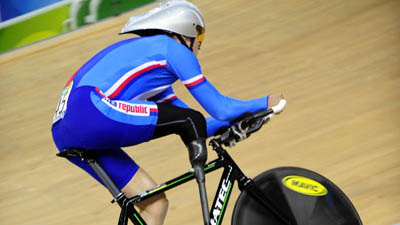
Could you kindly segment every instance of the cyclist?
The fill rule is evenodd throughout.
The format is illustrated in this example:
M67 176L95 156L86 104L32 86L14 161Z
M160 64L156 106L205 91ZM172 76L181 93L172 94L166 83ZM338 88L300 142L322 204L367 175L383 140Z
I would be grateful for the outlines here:
M283 98L280 94L276 94L244 101L231 98L220 94L204 76L196 57L204 37L205 27L200 10L192 3L185 1L169 1L143 14L131 17L119 34L133 33L139 36L118 42L107 47L93 57L75 72L64 88L53 120L52 131L54 142L60 151L65 148L78 147L100 152L99 161L120 189L130 198L156 185L155 181L120 148L135 145L170 134L178 134L188 149L192 165L205 163L207 156L205 139L215 134L218 129L229 124L230 121L247 112L256 112L275 105ZM163 223L168 207L168 201L164 194L143 202L139 206L141 214L147 223L153 225ZM177 98L171 86L177 80L183 83L194 97L211 116L207 119L199 112L189 108L184 102ZM75 164L99 180L88 164L78 159L69 159Z

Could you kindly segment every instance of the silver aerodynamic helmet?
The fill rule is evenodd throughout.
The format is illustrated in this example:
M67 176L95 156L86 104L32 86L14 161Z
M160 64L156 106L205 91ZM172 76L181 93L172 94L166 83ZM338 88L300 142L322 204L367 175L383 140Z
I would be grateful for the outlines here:
M162 3L157 7L145 13L130 17L130 18L121 31L120 34L133 33L143 36L147 33L151 33L155 31L159 31L171 34L178 34L193 38L198 37L199 42L203 41L205 28L202 14L198 8L193 4L184 0L170 0Z

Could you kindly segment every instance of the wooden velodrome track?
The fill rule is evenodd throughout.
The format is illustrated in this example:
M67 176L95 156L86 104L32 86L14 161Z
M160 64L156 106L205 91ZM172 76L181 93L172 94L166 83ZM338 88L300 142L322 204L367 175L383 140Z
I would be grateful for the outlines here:
M206 39L199 56L205 76L225 95L243 99L281 92L288 100L287 109L259 132L232 150L232 155L248 176L254 176L265 170L280 166L300 166L322 173L340 186L358 209L364 223L370 225L390 225L400 222L400 0L301 0L295 1L259 0L255 1L237 0L224 1L196 0L197 5L202 9L207 25ZM120 207L109 203L111 195L88 176L65 160L55 157L56 149L52 141L50 130L51 122L61 89L71 75L87 60L104 47L116 41L130 37L116 35L131 14L147 10L150 6L20 49L0 55L0 144L0 225L60 225L83 224L87 225L116 224ZM175 135L127 149L128 153L160 183L189 169L186 149ZM192 183L168 192L170 207L166 224L202 225L196 184ZM176 84L175 89L179 97L195 108L201 109L181 84ZM219 178L217 173L207 177L210 202ZM230 224L230 215L238 192L235 188L224 224ZM215 158L212 151L209 158Z

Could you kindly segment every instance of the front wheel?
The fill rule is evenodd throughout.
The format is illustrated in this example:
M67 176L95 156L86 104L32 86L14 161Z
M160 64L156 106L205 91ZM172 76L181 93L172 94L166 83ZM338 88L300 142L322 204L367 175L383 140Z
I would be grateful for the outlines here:
M346 195L333 183L326 178L312 171L295 167L281 167L266 171L256 177L254 181L256 185L270 201L274 208L289 221L291 225L363 225L356 210ZM240 195L235 205L232 218L232 225L287 225L272 213L258 200L248 191L244 190Z

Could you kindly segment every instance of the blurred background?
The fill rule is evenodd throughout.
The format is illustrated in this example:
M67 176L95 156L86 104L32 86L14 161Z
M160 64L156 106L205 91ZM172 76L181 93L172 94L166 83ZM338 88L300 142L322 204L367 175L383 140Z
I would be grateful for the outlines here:
M125 12L154 1L156 0L42 0L38 1L32 0L27 1L13 0L1 0L0 5L1 14L0 15L0 53L12 49L23 46L66 32L76 29L85 25L94 23L112 16L117 16Z
M350 197L365 225L391 225L400 223L400 4L400 0L256 0L192 0L203 12L206 25L205 39L198 57L204 74L222 94L239 99L248 99L281 92L289 101L285 111L248 139L229 151L232 156L247 175L253 177L266 170L281 166L294 166L303 167L320 173L334 182ZM57 157L50 130L52 118L62 89L71 75L83 64L106 46L135 35L117 35L129 17L155 7L159 2L134 0L28 1L0 0L1 11L0 40L0 225L27 225L116 224L120 207L110 204L111 196L104 188L86 174L65 160ZM189 164L185 147L177 136L171 136L125 149L157 182L162 182L188 170ZM201 213L196 183L190 183L166 193L170 202L166 225L178 224L195 225L201 224ZM192 107L206 113L195 101L183 85L178 82L174 87L176 94ZM219 173L207 175L207 186L210 202L219 180ZM230 224L230 215L239 192L235 187L223 223ZM215 153L210 150L209 159L214 159Z

